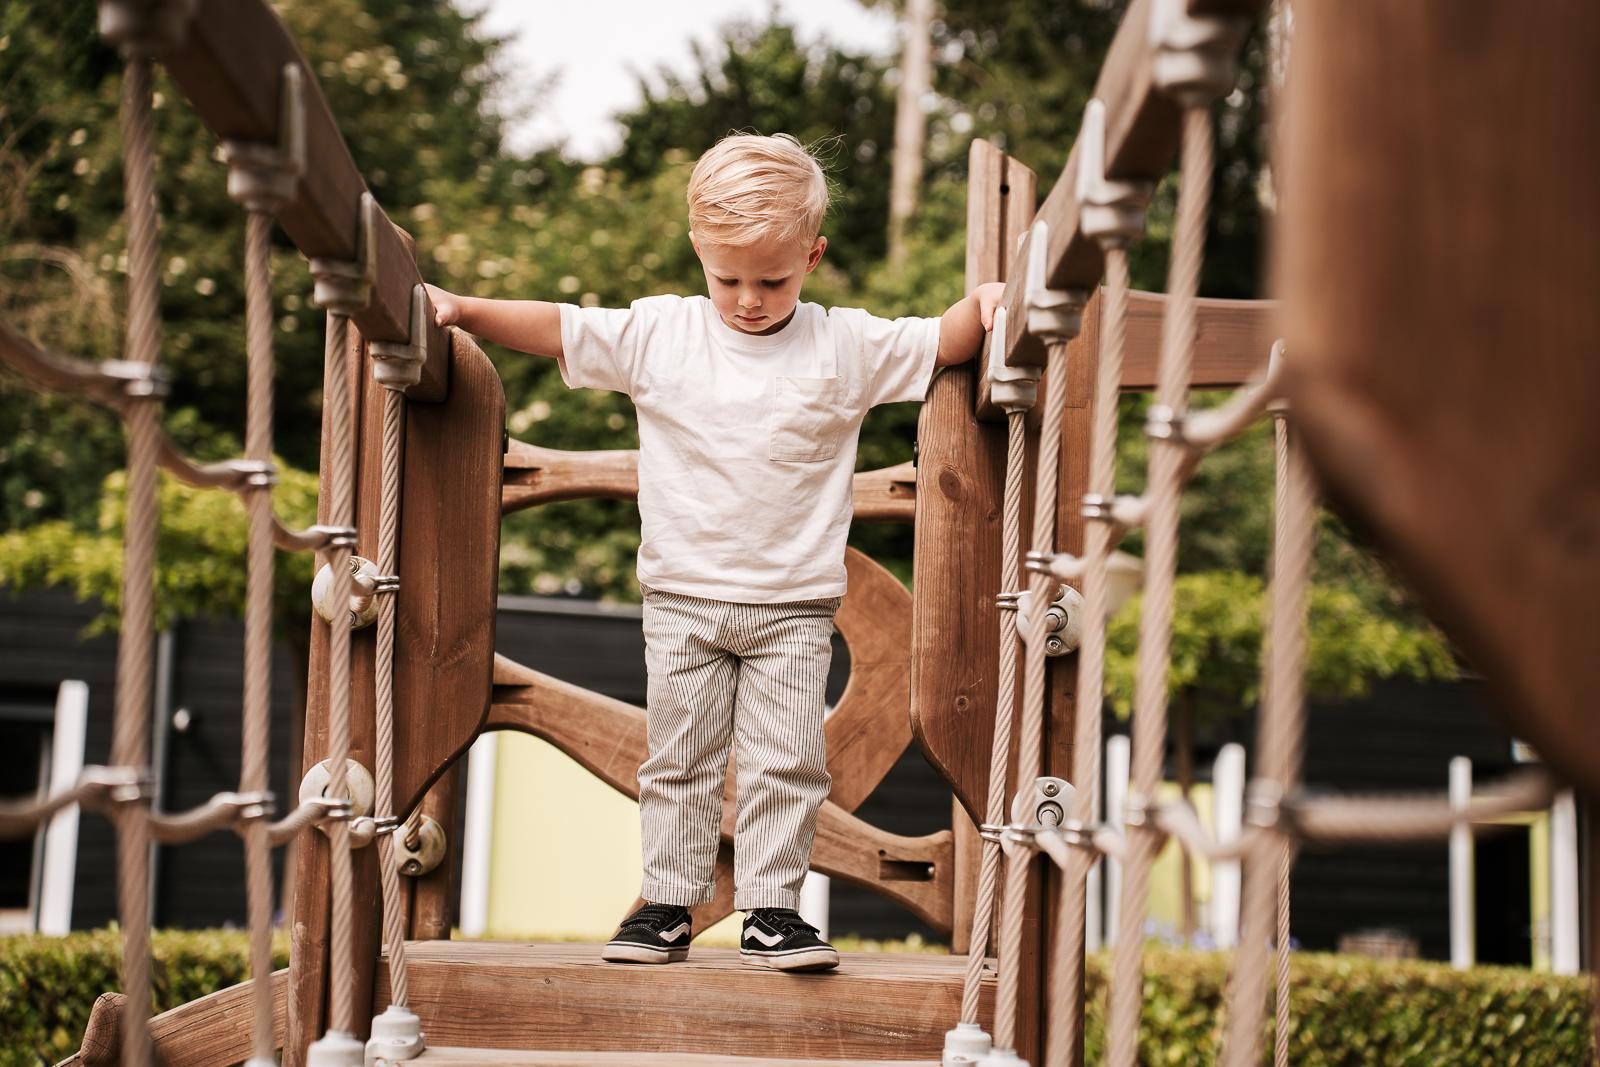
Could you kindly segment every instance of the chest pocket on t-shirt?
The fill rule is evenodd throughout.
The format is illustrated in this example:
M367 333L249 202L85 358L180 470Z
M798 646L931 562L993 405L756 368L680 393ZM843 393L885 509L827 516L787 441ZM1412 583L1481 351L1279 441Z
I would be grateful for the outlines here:
M835 458L841 443L853 427L855 412L847 383L841 377L815 378L777 376L774 381L774 401L769 444L769 459L781 462L817 462Z

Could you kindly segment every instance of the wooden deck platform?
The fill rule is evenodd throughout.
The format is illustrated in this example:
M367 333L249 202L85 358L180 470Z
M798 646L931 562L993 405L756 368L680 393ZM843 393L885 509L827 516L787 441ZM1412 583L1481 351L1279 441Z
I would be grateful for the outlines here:
M427 1061L440 1064L526 1063L546 1067L636 1063L671 1065L719 1062L706 1057L757 1057L732 1061L743 1067L776 1067L804 1061L938 1061L945 1033L958 1018L965 956L846 953L835 972L788 974L742 965L736 950L694 947L687 962L667 965L630 965L602 962L597 945L427 941L408 943L409 1005L420 1017L431 1050ZM987 1026L993 1011L993 972L986 976L980 1015ZM375 1005L388 1003L387 963L380 963ZM667 1057L641 1060L642 1052Z
M594 1052L530 1052L517 1050L435 1048L427 1050L420 1058L405 1062L423 1067L480 1067L515 1064L521 1067L885 1067L939 1067L940 1060L827 1060L732 1056L686 1053ZM379 1060L380 1067L387 1067L389 1061Z

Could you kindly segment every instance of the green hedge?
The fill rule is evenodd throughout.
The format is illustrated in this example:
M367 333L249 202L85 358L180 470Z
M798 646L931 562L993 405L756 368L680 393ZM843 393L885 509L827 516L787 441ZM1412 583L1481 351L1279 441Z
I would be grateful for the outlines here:
M27 935L0 937L0 1067L30 1067L54 1063L77 1051L94 1001L103 991L119 989L120 935L114 928L74 934L62 938ZM237 931L157 931L153 937L153 997L156 1011L164 1011L248 978L247 935ZM287 940L280 937L274 945L275 968L287 965Z
M1298 1067L1369 1064L1413 1067L1589 1067L1592 1062L1588 978L1561 978L1514 969L1479 968L1461 974L1439 964L1380 962L1353 957L1297 954L1292 963L1290 1059ZM0 1067L32 1067L64 1058L76 1050L94 1000L102 991L117 988L118 939L114 930L54 938L27 936L0 938ZM1228 960L1225 955L1152 949L1147 955L1139 1062L1154 1067L1215 1062L1221 1039L1221 1009ZM247 972L245 935L235 931L157 932L153 938L155 1003L162 1011L242 980ZM1089 961L1088 1063L1101 1062L1105 1048L1106 960L1102 955ZM275 947L276 968L286 964L286 943L280 938ZM1270 1063L1270 1033L1262 1061Z
M1586 977L1558 977L1519 969L1483 967L1460 973L1438 963L1378 961L1359 957L1296 953L1291 960L1289 1060L1296 1067L1379 1065L1383 1067L1591 1067L1590 980ZM1229 958L1226 954L1152 950L1146 955L1139 1060L1150 1067L1216 1063L1222 1039L1222 1008ZM1089 960L1086 1061L1101 1063L1106 1042L1106 956ZM1272 993L1269 982L1262 1063L1271 1063Z

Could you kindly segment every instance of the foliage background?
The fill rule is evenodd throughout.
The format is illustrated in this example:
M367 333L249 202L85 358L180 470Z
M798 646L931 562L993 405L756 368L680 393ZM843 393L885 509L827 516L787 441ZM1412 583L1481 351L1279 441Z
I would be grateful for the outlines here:
M970 139L987 136L1035 168L1046 191L1060 168L1124 5L1114 0L947 0L933 29L935 69L922 197L904 270L886 265L885 237L897 70L892 59L802 40L777 16L727 25L686 71L642 79L642 103L620 118L625 134L614 156L594 164L569 160L559 144L523 154L506 147L507 117L540 106L477 19L447 4L413 5L397 0L280 0L276 6L301 44L370 186L394 219L417 236L425 277L452 290L492 297L535 297L613 306L657 292L697 293L702 283L683 223L683 188L696 155L729 130L789 131L820 148L834 184L830 250L806 297L890 315L936 315L962 294L965 156ZM21 0L0 13L0 314L42 343L91 360L117 355L125 269L116 106L121 64L95 33L93 7ZM159 205L163 221L163 356L175 380L165 419L179 445L205 460L237 453L243 407L241 213L226 197L215 144L164 78L158 78ZM60 580L96 596L116 590L115 470L122 464L120 428L104 413L69 399L36 396L0 370L0 583L15 589ZM1264 574L1269 551L1271 447L1261 430L1206 461L1185 500L1180 568L1187 576L1176 625L1193 654L1172 681L1203 694L1201 705L1238 710L1252 701L1261 612L1255 586L1240 576ZM1358 691L1368 675L1450 675L1453 657L1371 557L1331 518L1325 520L1315 561L1322 605L1342 603L1344 621L1312 646L1330 692ZM581 500L517 514L504 524L502 590L632 600L638 513L630 504ZM1265 95L1259 34L1248 44L1238 86L1217 113L1219 155L1202 291L1231 298L1260 296ZM636 448L631 404L618 394L566 391L550 362L495 349L514 436L559 449ZM321 316L309 303L306 265L282 240L276 252L277 446L289 467L315 469L320 406ZM163 610L173 614L238 610L237 586L219 566L208 576L181 554L162 553ZM881 467L911 458L916 404L876 409L862 431L860 466ZM165 544L212 550L243 536L212 532L243 517L228 499L166 514ZM1161 184L1132 267L1137 287L1162 289L1176 180ZM909 581L911 537L906 527L861 526L851 539ZM1143 485L1142 396L1125 401L1121 489ZM302 617L303 560L287 565L282 619ZM1113 653L1131 655L1130 628L1118 624Z

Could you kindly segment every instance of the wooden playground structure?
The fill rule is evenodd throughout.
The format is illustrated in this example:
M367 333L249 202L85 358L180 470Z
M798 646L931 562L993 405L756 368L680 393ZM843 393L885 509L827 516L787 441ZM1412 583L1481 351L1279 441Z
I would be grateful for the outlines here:
M1533 11L1475 3L1468 35L1453 3L1295 0L1294 58L1280 138L1281 206L1274 248L1278 302L1198 300L1214 101L1225 94L1261 0L1133 0L1105 61L1085 128L1040 207L1029 167L982 141L970 150L966 282L1006 281L1005 308L981 359L938 376L920 418L917 463L856 475L856 520L915 524L913 590L854 549L838 626L852 654L849 687L827 724L832 793L819 819L813 868L887 895L952 940L950 957L848 955L837 973L804 979L741 968L735 951L697 948L687 963L643 969L602 964L594 946L452 941L448 852L460 757L482 730L521 730L547 739L625 795L645 754L644 712L494 655L500 516L557 500L637 494L634 453L563 453L505 439L501 383L470 337L433 327L410 242L373 202L298 48L264 0L125 5L105 1L102 25L128 56L130 345L126 361L101 369L43 352L0 323L0 356L43 386L85 394L122 412L131 437L128 589L115 764L39 809L0 808L0 832L24 827L73 800L105 810L119 827L123 886L138 886L148 834L170 842L228 826L246 836L256 979L149 1020L140 893L124 891L125 1000L103 1000L77 1059L84 1063L306 1064L379 1062L575 1064L1083 1062L1083 882L1095 854L1126 856L1128 874L1112 984L1109 1063L1134 1063L1144 877L1161 841L1244 858L1247 893L1224 1051L1229 1065L1259 1063L1271 939L1286 953L1286 874L1296 843L1441 837L1457 817L1442 798L1305 799L1297 791L1303 610L1316 484L1393 557L1550 766L1480 804L1484 813L1534 805L1562 780L1600 794L1600 733L1589 725L1600 595L1600 359L1599 87L1590 58L1600 40L1600 9L1570 1ZM137 544L157 464L194 482L238 491L252 511L251 597L270 596L272 546L319 551L330 567L332 604L375 597L378 627L352 632L343 610L313 624L303 770L325 774L278 823L253 749L239 790L194 814L156 817L141 802L141 654L148 660L149 562ZM1280 477L1265 704L1245 838L1226 846L1155 797L1165 737L1165 625L1181 486L1205 454L1269 411L1278 423ZM202 468L179 456L159 432L148 123L150 63L159 62L225 147L248 212L252 410L245 461ZM275 223L311 261L330 329L318 526L287 532L271 516L270 378L266 235ZM1108 560L1122 533L1145 529L1144 603L1131 810L1120 835L1093 821ZM951 785L953 830L910 839L875 828L854 813L912 742ZM1178 157L1184 169L1168 294L1129 291L1125 249L1142 235L1144 203ZM1155 389L1150 490L1138 500L1114 496L1115 410L1118 392ZM273 974L260 953L267 849L298 848L289 968ZM693 915L700 931L732 909L730 807L715 899ZM1222 408L1186 411L1192 388L1239 390ZM1050 634L1079 622L1083 645L1046 656ZM265 714L258 673L247 675L246 716ZM1551 108L1516 108L1510 84L1553 100ZM351 553L374 561L378 578L351 578ZM1036 609L1067 583L1057 620ZM372 800L345 779L371 772ZM270 639L253 613L246 644Z

